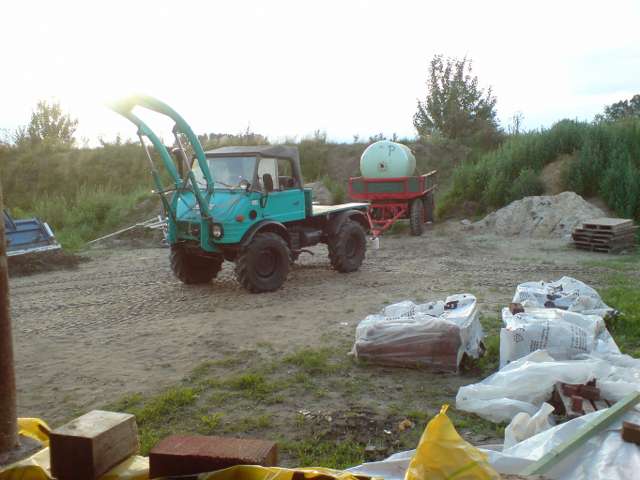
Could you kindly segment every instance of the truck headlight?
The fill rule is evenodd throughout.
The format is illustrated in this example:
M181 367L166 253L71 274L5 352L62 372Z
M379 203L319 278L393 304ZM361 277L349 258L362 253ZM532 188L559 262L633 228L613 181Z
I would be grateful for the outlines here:
M217 239L221 238L223 235L223 229L221 225L219 224L214 224L212 227L211 232L213 237Z

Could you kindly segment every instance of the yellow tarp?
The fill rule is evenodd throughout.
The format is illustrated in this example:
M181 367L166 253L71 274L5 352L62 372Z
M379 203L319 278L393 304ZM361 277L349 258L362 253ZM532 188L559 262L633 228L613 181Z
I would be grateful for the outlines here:
M405 480L499 480L500 476L489 464L486 455L460 437L446 413L449 405L444 405L439 413L428 424L421 438L413 458L405 475Z
M311 480L315 479L320 480L354 480L370 477L357 476L353 473L323 468L306 468L290 469L275 467L271 467L251 466L241 465L210 473L198 475L199 480Z

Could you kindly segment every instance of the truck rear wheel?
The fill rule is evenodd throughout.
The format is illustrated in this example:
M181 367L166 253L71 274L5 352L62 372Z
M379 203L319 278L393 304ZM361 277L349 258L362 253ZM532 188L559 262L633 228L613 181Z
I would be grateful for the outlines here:
M422 235L424 228L425 219L424 210L424 204L422 198L417 198L412 201L410 205L410 229L411 235L418 236Z
M366 235L364 230L360 224L352 220L346 220L338 229L334 235L331 235L328 242L329 256L332 267L336 270L342 273L347 273L357 271L360 267L365 257L366 251Z
M200 284L207 283L217 276L221 268L223 261L223 256L203 256L197 255L189 251L181 244L171 245L170 260L171 267L175 276L181 281L186 284Z
M289 270L290 258L290 251L284 239L276 233L266 232L257 234L251 242L237 257L235 271L238 282L250 292L257 293L273 291L279 289L286 279Z

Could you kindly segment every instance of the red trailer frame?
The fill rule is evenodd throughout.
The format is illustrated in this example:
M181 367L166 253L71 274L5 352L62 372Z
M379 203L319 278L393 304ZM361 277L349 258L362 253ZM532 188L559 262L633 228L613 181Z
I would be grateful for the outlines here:
M410 204L417 199L427 199L430 195L432 199L436 188L435 179L437 172L435 171L416 177L378 178L353 177L349 179L349 194L352 199L362 201L369 201L369 206L367 213L372 229L373 236L377 237L393 226L399 219L409 218ZM375 188L383 185L391 186L390 191L386 191L382 188ZM423 221L427 221L425 210ZM353 185L359 185L356 190Z

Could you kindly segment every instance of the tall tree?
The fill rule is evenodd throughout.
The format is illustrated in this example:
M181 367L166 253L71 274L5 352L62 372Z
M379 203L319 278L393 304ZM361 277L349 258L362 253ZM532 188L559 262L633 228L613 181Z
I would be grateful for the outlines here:
M435 55L431 61L429 68L429 76L427 82L427 98L423 101L418 101L418 107L413 119L414 125L422 139L437 132L450 139L466 142L483 133L495 135L498 131L495 106L496 101L491 88L484 90L478 86L478 77L473 75L472 66L472 61L466 57L462 59L446 58L442 55Z
M78 119L72 119L70 115L64 113L59 103L55 102L49 103L45 101L39 101L35 109L32 113L30 123L24 128L19 129L16 134L16 143L21 144L28 143L32 145L45 144L52 146L60 146L69 147L73 145L74 141L74 136L78 123Z
M636 94L629 100L624 100L617 102L605 107L604 111L604 115L597 115L596 120L615 121L631 117L640 118L640 94Z

